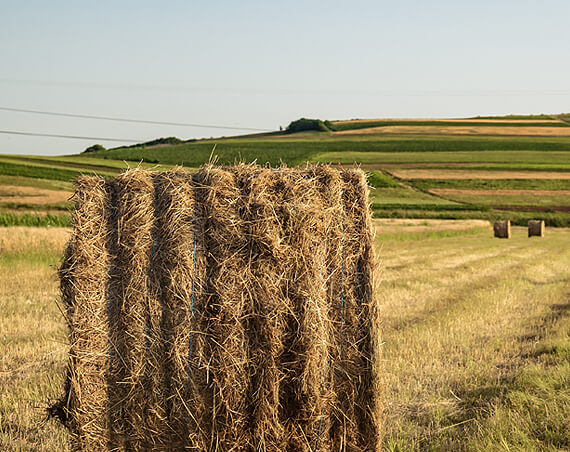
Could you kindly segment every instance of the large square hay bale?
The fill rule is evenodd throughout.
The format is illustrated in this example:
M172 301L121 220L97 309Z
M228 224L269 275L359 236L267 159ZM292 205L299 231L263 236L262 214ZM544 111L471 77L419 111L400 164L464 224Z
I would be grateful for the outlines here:
M192 175L180 169L161 173L132 169L111 180L85 176L77 180L72 234L59 275L70 329L70 353L65 394L51 410L70 429L74 450L315 451L378 451L380 430L378 310L373 298L373 237L365 175L360 169L338 170L326 166L270 169L252 165L221 167L207 165Z
M545 229L545 224L544 220L531 220L529 221L528 222L528 237L536 236L540 237L544 237Z
M510 220L506 220L502 221L495 221L494 224L493 228L494 232L494 237L499 238L507 238L507 239L511 238L511 224Z

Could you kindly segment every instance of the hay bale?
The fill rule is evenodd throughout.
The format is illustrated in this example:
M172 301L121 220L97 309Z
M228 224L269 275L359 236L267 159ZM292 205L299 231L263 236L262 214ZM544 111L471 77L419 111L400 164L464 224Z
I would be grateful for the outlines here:
M528 223L528 237L536 236L540 237L544 237L545 229L545 224L544 220L529 220Z
M338 170L325 166L271 169L250 165L219 167L207 165L192 176L180 169L155 174L138 169L127 171L112 181L84 177L77 187L73 235L61 269L62 294L69 310L71 347L68 383L63 397L52 410L72 432L74 450L231 450L372 451L380 448L379 354L378 310L373 297L373 239L365 175L361 170Z
M109 294L110 267L109 236L111 216L110 187L103 179L81 177L76 180L75 207L73 214L74 233L66 248L64 260L59 272L62 297L66 307L66 319L69 326L70 351L64 398L50 408L50 413L59 419L71 431L74 450L104 450L107 443L106 437L109 430L109 419L108 382L110 349L108 343L109 319L106 301Z
M499 238L507 238L507 239L511 238L511 225L510 220L506 220L502 221L495 221L494 224L493 228L494 232L494 237Z

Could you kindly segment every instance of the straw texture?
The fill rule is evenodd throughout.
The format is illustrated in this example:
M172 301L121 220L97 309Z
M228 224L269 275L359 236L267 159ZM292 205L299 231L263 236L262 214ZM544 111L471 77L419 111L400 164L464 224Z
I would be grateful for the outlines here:
M544 220L529 220L528 223L528 237L532 237L535 236L540 237L544 237L545 229L545 224Z
M325 166L274 169L242 164L229 167L205 166L192 175L180 169L157 174L133 168L110 182L95 177L78 179L73 233L60 271L62 294L67 307L71 346L65 395L51 410L71 430L74 450L304 451L374 451L380 448L381 418L380 413L378 309L373 298L373 238L365 174L359 169L340 170Z

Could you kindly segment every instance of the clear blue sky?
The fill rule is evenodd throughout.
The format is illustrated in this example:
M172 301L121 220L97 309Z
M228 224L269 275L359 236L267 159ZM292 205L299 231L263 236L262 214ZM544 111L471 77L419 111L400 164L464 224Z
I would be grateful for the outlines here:
M494 114L570 112L570 0L530 1L520 0L486 1L291 1L285 2L261 1L165 1L0 1L0 107L6 107L166 121L276 129L301 116L329 119L388 117L459 117ZM55 117L0 111L0 130L147 140L161 136L196 137L230 135L236 131L135 124ZM78 152L97 141L20 136L0 134L0 153L67 154ZM107 147L119 144L97 140Z

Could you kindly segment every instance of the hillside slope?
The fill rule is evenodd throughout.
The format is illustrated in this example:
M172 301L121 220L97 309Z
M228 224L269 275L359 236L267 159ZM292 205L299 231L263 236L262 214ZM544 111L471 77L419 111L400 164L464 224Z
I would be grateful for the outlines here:
M290 166L319 162L345 165L358 164L368 170L371 176L373 208L376 216L394 218L477 218L484 219L509 218L520 225L535 217L544 218L550 226L570 225L570 135L570 125L565 115L536 115L532 116L486 117L463 119L397 119L326 121L302 120L303 124L318 128L295 133L279 132L206 140L159 139L149 143L111 149L95 147L96 151L73 156L51 157L0 155L0 224L12 224L22 214L44 215L48 214L65 215L72 203L53 203L54 196L35 196L28 190L17 190L18 186L72 192L71 180L81 174L97 174L110 178L128 166L138 165L159 170L179 165L192 169L210 161L225 165L242 161L277 166L284 163Z

